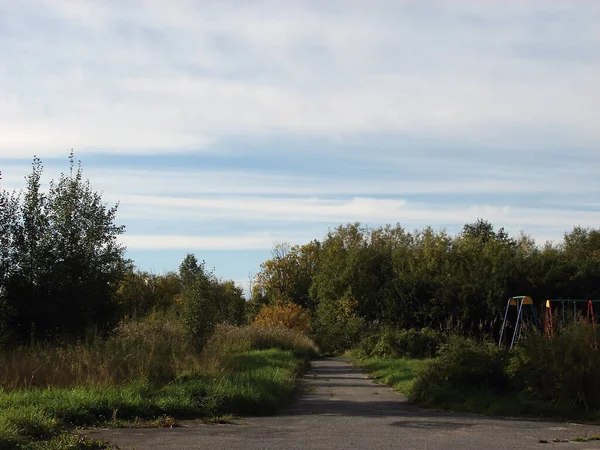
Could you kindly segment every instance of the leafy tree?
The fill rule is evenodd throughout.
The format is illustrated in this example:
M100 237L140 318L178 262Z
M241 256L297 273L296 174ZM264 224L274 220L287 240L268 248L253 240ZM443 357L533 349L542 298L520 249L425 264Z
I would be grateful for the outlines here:
M216 281L217 287L216 293L217 295L216 301L218 312L218 321L228 323L234 325L241 325L245 323L245 311L246 301L243 293L243 289L235 284L231 279L226 281Z
M18 339L53 339L61 337L81 338L88 330L94 329L101 332L110 329L116 318L115 296L118 285L129 263L124 257L125 248L116 240L124 231L124 227L115 224L117 206L109 207L103 203L101 195L92 189L89 181L84 180L81 165L75 167L74 154L70 154L70 173L61 175L57 182L51 180L49 192L44 193L41 188L42 165L38 157L34 159L32 172L27 178L27 187L17 210L15 223L11 224L10 248L12 247L9 263L10 271L5 287L5 301L13 315L10 326Z
M319 256L320 244L317 240L303 246L291 246L286 243L276 243L272 251L272 258L261 265L261 270L257 275L254 283L252 295L252 302L258 305L258 310L264 304L273 304L291 301L305 308L314 309L315 305L313 300L310 296L309 292L313 276L316 272Z
M314 256L302 263L306 247L293 247L264 263L259 278L259 295L254 295L269 305L282 299L300 304L305 300L313 313L313 323L320 343L329 343L338 350L350 344L364 326L369 328L387 326L416 329L423 327L445 328L449 325L465 333L497 333L507 300L512 295L529 295L537 299L556 297L573 298L598 298L600 294L600 231L578 227L566 235L563 244L539 246L524 233L513 239L504 229L495 230L492 224L479 218L475 223L465 225L461 233L455 236L429 228L408 233L399 225L370 229L357 223L342 225L329 232L324 240L311 242ZM345 314L348 303L353 305L352 315Z
M206 270L204 260L200 264L194 254L188 254L180 266L180 275L183 286L182 295L182 316L190 333L196 338L199 344L204 343L214 329L217 324L225 322L238 325L243 322L245 301L242 290L231 281L223 282L216 278L213 272Z
M179 270L179 274L183 288L185 288L191 285L196 277L204 272L204 262L200 263L199 262L194 254L188 253L185 257L180 266Z
M165 313L173 309L180 299L182 288L181 280L178 274L171 272L164 275L156 275L148 272L135 270L131 267L126 273L117 291L118 297L119 313L119 317L140 318L147 315L152 312Z
M16 259L16 243L15 241L19 227L19 199L15 194L11 194L0 188L0 349L9 342L11 337L10 326L11 319L14 314L14 310L8 302L6 297L8 292L9 281L15 269L13 263ZM0 171L0 181L2 176Z
M252 325L265 328L282 327L292 329L304 333L308 335L312 334L312 328L308 313L302 306L289 302L278 302L277 304L271 305L264 305L252 323Z

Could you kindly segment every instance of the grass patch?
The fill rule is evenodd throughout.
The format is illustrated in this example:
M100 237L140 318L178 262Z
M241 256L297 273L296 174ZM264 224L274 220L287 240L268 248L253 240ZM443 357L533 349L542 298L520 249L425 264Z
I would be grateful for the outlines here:
M571 441L576 442L583 442L600 441L600 435L595 435L591 436L580 436L572 438Z
M128 426L175 427L178 420L198 418L225 422L234 416L271 414L290 402L295 395L297 375L307 369L309 358L317 352L311 340L290 330L220 326L201 353L187 343L184 351L176 344L187 342L173 324L167 324L172 332L170 339L158 340L154 332L145 337L150 327L161 327L158 323L145 324L137 329L132 325L120 330L120 334L109 343L94 343L90 348L81 345L48 351L31 349L20 356L15 352L0 356L12 363L9 369L0 370L0 449L55 449L62 448L83 449L106 448L107 444L82 438L71 432L75 427L100 425L117 427ZM114 364L121 367L120 375L114 376L109 373ZM124 348L128 351L110 355L109 349ZM74 382L68 376L77 375Z
M160 385L147 382L135 382L119 386L34 389L22 389L10 391L0 391L0 450L12 448L25 448L37 441L49 441L60 437L65 429L75 426L92 426L96 425L121 426L132 424L136 426L176 426L176 419L207 417L211 418L232 415L264 415L273 413L292 399L296 388L296 376L305 366L305 361L296 357L291 350L270 349L250 351L230 356L219 375L211 374L183 377L165 385Z
M427 363L428 359L388 358L357 358L353 352L346 353L357 365L370 373L374 379L390 386L404 395L409 397L416 378L416 373Z
M576 328L550 341L538 336L528 336L529 340L517 349L510 351L495 344L451 335L448 342L440 347L439 356L433 359L419 360L400 358L359 358L360 352L349 353L354 360L373 375L376 379L393 387L404 394L410 402L429 408L476 413L495 416L528 417L574 420L598 424L600 417L596 393L591 389L598 381L586 382L597 375L596 366L597 356L583 336L567 334L582 331ZM540 348L548 352L553 348L555 353L550 356L539 355L532 350ZM536 360L548 365L543 373L535 364ZM581 360L578 366L570 361L579 354ZM574 355L569 354L568 349L574 349ZM567 354L559 359L556 354ZM573 397L569 401L567 393ZM560 370L568 366L568 370Z
M426 397L415 398L415 387L419 379L419 374L428 368L435 359L381 358L356 358L350 351L349 355L357 365L370 373L376 380L392 387L407 397L409 401L424 407L446 410L469 412L497 416L558 417L565 418L565 414L557 408L539 402L524 394L519 393L507 394L499 394L489 390L459 391L443 385L429 388Z

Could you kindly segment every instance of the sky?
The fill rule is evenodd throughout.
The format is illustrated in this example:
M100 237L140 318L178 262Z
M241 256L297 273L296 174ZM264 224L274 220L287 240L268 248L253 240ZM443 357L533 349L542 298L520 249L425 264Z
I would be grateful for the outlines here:
M138 268L160 273L176 269L187 252L194 253L220 276L245 285L251 273L258 272L275 242L299 244L324 237L332 227L355 220L370 226L399 223L410 231L428 226L453 233L480 217L515 234L523 231L539 241L558 240L575 225L597 228L600 224L600 26L600 3L596 0L297 1L77 0L0 0L0 166L3 189L22 188L34 154L43 159L46 182L67 170L70 148L82 162L85 176L108 204L119 202L118 221L128 229L121 239Z

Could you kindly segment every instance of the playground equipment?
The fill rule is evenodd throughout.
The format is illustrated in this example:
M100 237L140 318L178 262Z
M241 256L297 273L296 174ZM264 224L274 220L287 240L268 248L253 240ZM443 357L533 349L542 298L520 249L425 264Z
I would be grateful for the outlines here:
M524 306L526 312L531 314L535 325L539 330L539 327L535 311L532 298L527 296L514 296L508 300L505 314L501 329L498 345L502 344L508 327L513 327L513 333L510 346L511 349L519 337L523 322ZM514 324L511 323L509 316L509 312L511 311L511 307L517 307L517 315Z
M544 332L547 337L553 337L555 328L554 321L554 315L552 309L552 303L560 303L561 307L562 325L565 326L566 320L567 308L570 308L569 304L573 304L573 317L576 318L578 314L577 304L582 303L586 304L587 307L586 318L587 327L586 340L589 344L590 336L591 334L594 339L594 346L597 351L598 347L596 328L596 323L594 311L594 303L600 303L600 300L589 300L567 299L551 299L546 301L546 307Z
M577 309L578 304L584 304L587 306L586 319L587 326L586 341L590 343L590 337L593 337L593 344L595 349L598 349L596 322L594 310L594 305L600 302L600 300L555 299L548 299L545 305L545 316L543 332L546 337L550 338L554 336L555 330L555 315L553 311L553 304L561 304L562 327L566 324L568 311L570 310L572 304L573 317L575 320L582 311ZM527 296L514 296L508 300L499 338L498 345L502 344L507 334L507 329L513 327L513 332L510 345L511 349L518 340L524 321L524 313L530 314L536 328L541 331L536 315L533 300ZM516 319L511 320L511 312L516 306Z

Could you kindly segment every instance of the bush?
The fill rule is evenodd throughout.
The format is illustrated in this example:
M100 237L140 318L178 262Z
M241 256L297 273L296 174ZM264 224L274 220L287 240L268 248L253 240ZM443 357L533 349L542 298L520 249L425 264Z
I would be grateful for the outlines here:
M188 330L194 337L200 349L210 336L218 324L225 322L234 325L241 325L244 321L245 302L242 289L235 285L234 281L222 281L211 271L206 270L204 261L200 263L193 254L188 254L180 266L180 277L183 287L181 297L181 317Z
M365 320L356 313L357 304L355 300L349 299L342 299L338 302L328 301L321 301L316 309L314 319L317 341L322 351L326 354L339 354L357 345L365 329Z
M438 396L450 394L456 396L482 391L501 393L506 391L509 386L508 377L504 370L508 355L505 349L492 343L483 343L471 338L452 336L448 342L440 347L438 358L425 365L422 370L417 373L417 378L410 396L411 400L424 403L434 403L440 400Z
M523 390L540 400L566 410L590 410L600 408L600 354L593 345L594 339L585 323L576 322L569 325L551 339L536 333L528 334L523 344L514 349L506 370L515 389Z
M278 303L274 305L263 305L259 312L252 323L255 327L268 328L288 328L307 335L312 335L312 328L307 311L299 305L289 302L284 303Z
M364 357L399 357L422 358L430 358L436 356L440 346L447 341L447 335L443 333L429 328L402 330L396 329L389 327L384 327L379 331L368 336L361 341L358 346L359 354Z
M284 350L291 350L296 356L305 357L314 356L318 351L313 341L306 335L297 331L283 327L267 328L256 326L250 326L238 327L225 324L220 324L207 342L204 350L207 355L229 355L254 350L261 350L274 348Z

